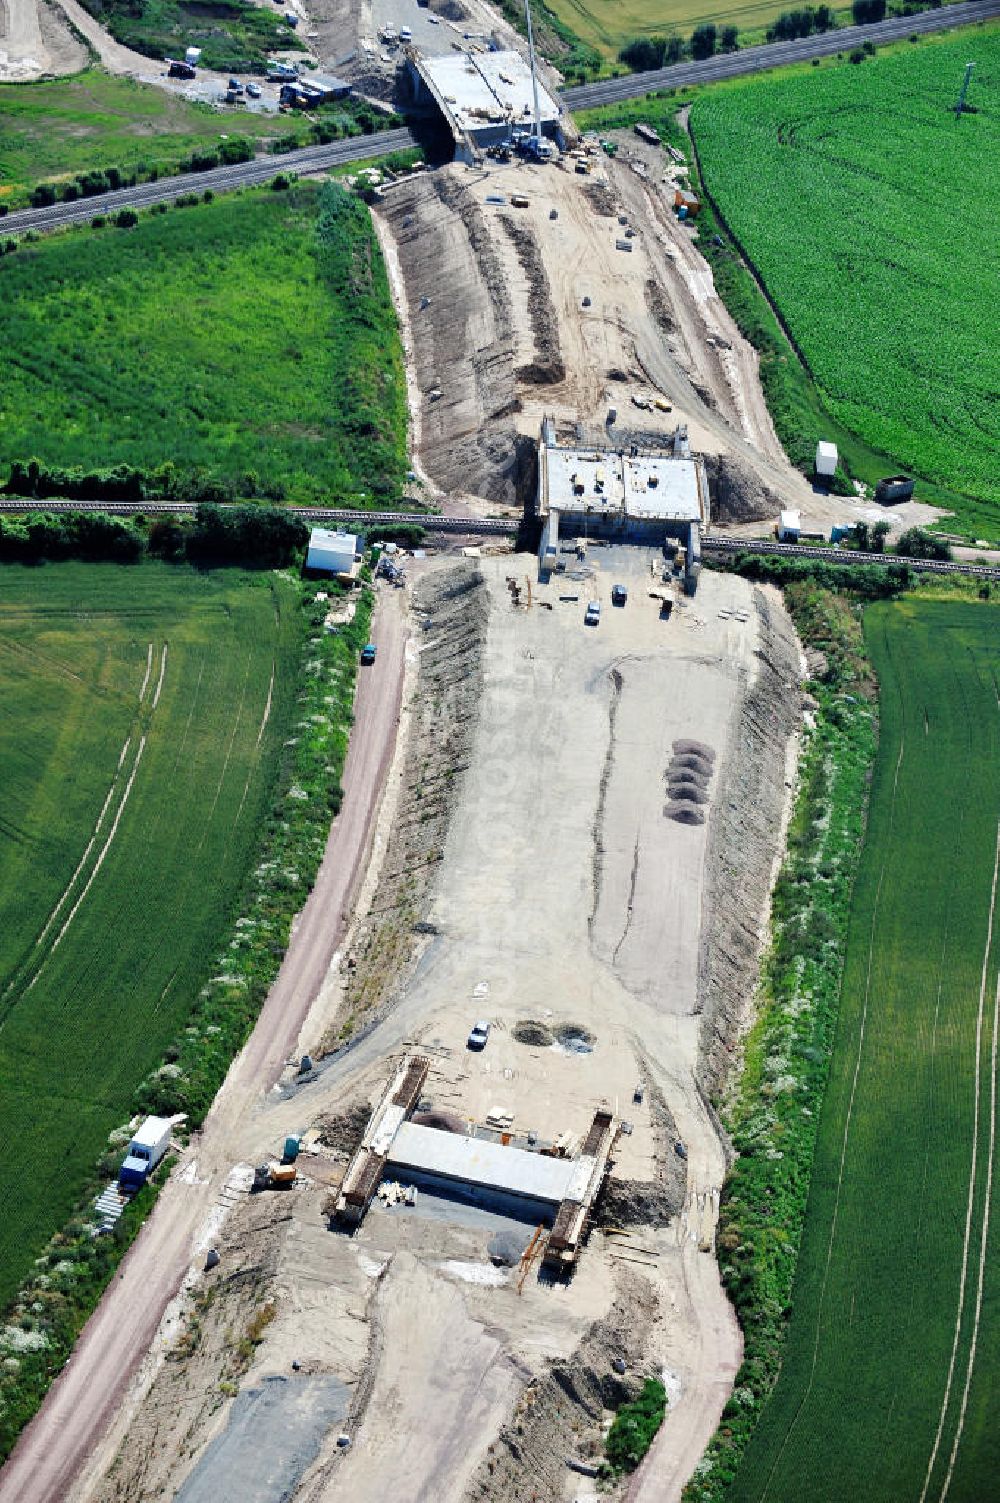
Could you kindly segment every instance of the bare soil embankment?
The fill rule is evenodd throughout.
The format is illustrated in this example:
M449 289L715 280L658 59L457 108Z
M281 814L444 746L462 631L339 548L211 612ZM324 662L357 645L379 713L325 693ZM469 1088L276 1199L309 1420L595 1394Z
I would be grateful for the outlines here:
M545 1376L526 1385L511 1419L489 1451L466 1495L470 1503L523 1503L564 1498L568 1456L593 1466L603 1460L603 1440L606 1414L638 1396L645 1378L654 1374L646 1343L660 1304L650 1280L629 1269L618 1273L614 1302L606 1314L593 1324L571 1358L553 1363Z
M706 862L705 917L700 938L699 1005L703 1015L700 1040L702 1085L712 1094L727 1086L735 1049L748 1026L767 927L770 895L783 844L788 801L787 749L802 721L801 646L777 592L766 588L753 591L761 636L756 650L757 674L740 708L734 748L712 813Z
M342 1000L322 1042L323 1053L334 1047L340 1038L371 1019L404 981L408 965L430 928L425 922L436 873L441 862L450 816L460 795L462 777L467 768L482 680L481 656L488 616L488 596L477 564L470 559L424 577L415 588L412 610L418 629L419 668L410 706L411 715L402 787L372 903L356 933L345 965Z
M507 283L478 203L450 168L398 187L378 211L396 243L413 336L413 362L419 396L420 463L434 483L446 491L513 505L519 504L523 460L513 417L519 408L514 371L513 311Z

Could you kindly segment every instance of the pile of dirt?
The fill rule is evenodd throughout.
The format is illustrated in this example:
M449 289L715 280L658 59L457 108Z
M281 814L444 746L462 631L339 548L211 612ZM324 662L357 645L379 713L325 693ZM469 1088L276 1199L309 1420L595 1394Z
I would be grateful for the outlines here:
M783 503L777 493L769 488L745 460L730 452L705 456L709 490L712 522L724 525L765 520L776 517Z
M700 1040L702 1085L712 1095L726 1084L734 1049L749 1022L748 1003L753 995L775 864L780 849L782 818L786 797L785 777L787 745L799 726L802 706L799 646L792 624L776 593L759 589L753 591L760 632L757 677L743 703L733 751L715 802L706 852L705 911L699 954L699 1009L702 1014Z
M319 1133L319 1143L349 1157L354 1154L360 1144L372 1110L370 1103L362 1101L337 1113L324 1115L317 1119L315 1126Z
M594 212L602 217L614 218L617 213L617 205L615 197L607 183L603 181L589 181L583 185L581 190Z
M439 1109L432 1109L415 1112L411 1119L415 1125L420 1125L451 1133L464 1134L468 1128L464 1119L454 1113Z
M680 1208L675 1194L665 1185L657 1181L624 1180L611 1175L606 1181L594 1213L595 1225L602 1227L626 1227L639 1225L660 1228L667 1226L676 1216Z
M519 506L531 483L530 467L512 421L520 408L514 373L513 308L504 270L478 202L452 168L400 183L376 210L382 225L394 242L407 305L413 347L410 363L420 396L419 459L431 480L446 492L473 493L493 502Z
M647 308L653 321L664 334L670 335L676 330L677 326L668 294L660 283L650 277L645 284L645 298Z
M529 290L528 307L536 353L536 360L518 368L516 374L520 380L534 384L558 384L566 379L566 369L561 354L558 319L552 298L549 281L535 234L527 223L515 221L510 215L499 214L499 222L514 246L521 267L527 279Z
M419 677L411 702L412 715L400 799L370 910L356 937L353 967L347 973L342 1005L323 1040L323 1053L337 1046L345 1018L353 1028L385 1010L406 979L410 963L426 939L423 932L452 812L457 805L477 720L482 686L482 650L488 619L488 593L477 564L469 559L425 576L414 592L414 610L424 638L419 657Z
M553 1033L547 1025L534 1020L524 1020L517 1023L511 1032L515 1041L525 1045L540 1047L550 1047L554 1041Z
M669 797L671 801L703 806L708 803L708 796L703 788L694 783L688 782L672 781L668 786Z
M618 1274L616 1298L607 1316L593 1324L572 1356L552 1364L545 1376L528 1384L518 1402L513 1419L491 1446L467 1493L467 1499L495 1503L529 1503L533 1500L564 1498L568 1457L598 1463L603 1457L603 1413L637 1397L645 1378L654 1374L648 1360L648 1336L659 1309L652 1283L632 1270Z

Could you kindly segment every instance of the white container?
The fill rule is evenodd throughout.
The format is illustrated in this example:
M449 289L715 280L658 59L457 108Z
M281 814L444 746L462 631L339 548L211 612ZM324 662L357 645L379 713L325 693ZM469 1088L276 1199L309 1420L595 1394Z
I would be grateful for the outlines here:
M836 471L838 462L838 450L835 444L824 441L819 441L816 448L815 465L815 472L818 476L833 477Z

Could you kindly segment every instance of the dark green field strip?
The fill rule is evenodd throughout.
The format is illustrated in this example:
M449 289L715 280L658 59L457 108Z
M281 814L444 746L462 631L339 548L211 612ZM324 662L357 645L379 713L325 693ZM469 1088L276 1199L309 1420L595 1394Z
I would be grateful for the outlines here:
M831 416L880 453L978 503L969 516L984 518L1000 500L995 455L999 434L996 395L1000 378L994 301L983 268L995 264L994 165L1000 141L996 103L1000 86L1000 32L983 31L865 60L865 64L779 75L716 89L695 101L690 121L707 185L802 353ZM964 185L945 215L913 195L929 160L937 181ZM976 62L977 112L956 123L953 107L966 60Z
M1000 810L1000 723L995 682L1000 660L1000 611L983 606L910 602L870 608L865 625L881 686L881 732L866 845L854 899L840 1023L820 1131L783 1372L739 1473L732 1495L740 1500L920 1500L942 1408L958 1311L973 1140L976 1037ZM987 962L982 1025L979 1133L966 1287L952 1392L928 1499L939 1498L968 1366L988 1165L990 1058L1000 937L997 924ZM1000 1461L1000 1438L986 1420L987 1395L1000 1379L1000 1331L993 1268L983 1290L975 1368L950 1499L986 1499Z
M39 647L36 674L7 673L11 655L0 652L0 688L7 731L0 751L15 769L20 826L32 844L0 840L0 957L3 988L14 977L0 1020L0 1078L19 1084L0 1098L0 1142L23 1144L23 1150L0 1160L0 1302L10 1295L33 1255L72 1210L82 1175L99 1157L108 1129L122 1121L136 1086L184 1026L260 839L260 828L291 714L301 631L291 589L275 578L222 571L208 576L171 568L57 565L38 572L7 568L0 580L0 638ZM84 681L70 686L53 665L68 660L75 641L89 678L115 685L111 714ZM85 858L55 923L35 944L81 858ZM133 598L147 590L150 609L139 628L131 617ZM33 887L16 885L28 851L37 876ZM46 595L50 608L33 624L24 606ZM85 850L109 791L113 792L89 857ZM35 716L34 707L48 691L50 716ZM3 603L16 602L17 623L5 616ZM74 801L62 801L70 777L76 782ZM152 672L139 705L152 641ZM120 769L119 761L126 736L131 744ZM18 754L16 728L20 727L25 749Z

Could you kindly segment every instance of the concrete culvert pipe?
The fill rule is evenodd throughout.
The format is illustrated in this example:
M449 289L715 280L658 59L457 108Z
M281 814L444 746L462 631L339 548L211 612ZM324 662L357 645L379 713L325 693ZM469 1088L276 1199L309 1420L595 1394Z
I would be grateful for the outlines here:
M664 812L665 816L682 824L695 825L704 825L705 818L704 813L698 808L687 803L677 802L672 802L665 806Z
M669 797L673 801L682 802L699 805L704 805L708 803L708 795L703 789L689 784L672 784L668 788Z
M691 753L674 755L669 766L669 770L681 770L685 769L700 772L710 777L713 771L712 765L709 761Z
M716 755L714 749L706 744L696 740L684 739L677 739L672 744L672 751L679 756L690 754L697 756L713 763Z
M700 772L687 768L676 769L672 767L667 769L665 776L671 784L688 784L704 788L708 785L710 778L706 772Z

